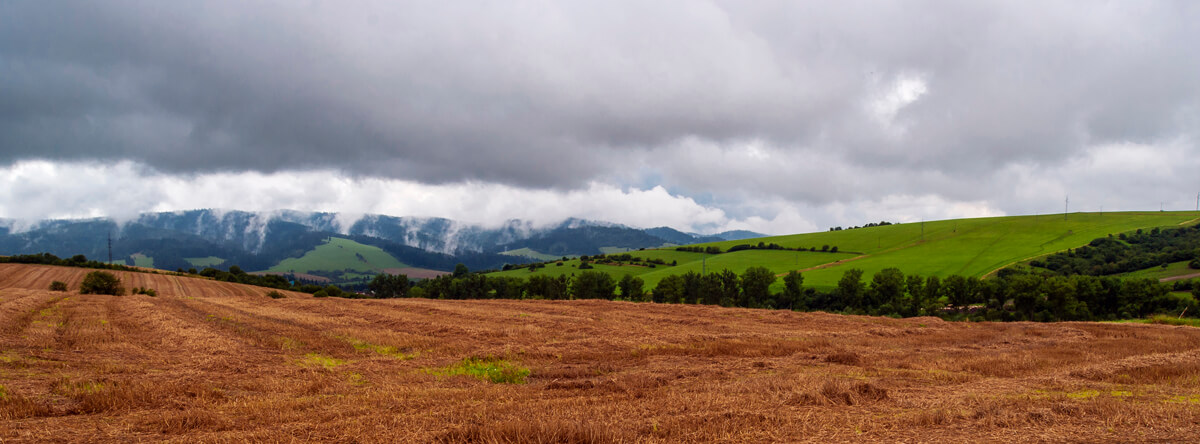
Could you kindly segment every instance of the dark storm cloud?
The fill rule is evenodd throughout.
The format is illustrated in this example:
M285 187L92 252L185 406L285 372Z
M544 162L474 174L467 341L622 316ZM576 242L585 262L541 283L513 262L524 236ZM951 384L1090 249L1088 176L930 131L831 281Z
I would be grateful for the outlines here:
M132 159L169 172L327 168L436 183L474 180L532 187L574 187L641 169L690 194L739 189L819 203L895 192L969 194L962 185L1009 164L1057 165L1100 143L1152 143L1195 136L1200 102L1197 8L1188 2L1039 3L1029 2L595 2L591 3L207 2L109 2L5 2L0 13L0 163L29 159ZM762 143L773 156L739 164L722 155L748 143ZM694 143L715 147L712 151L688 149Z

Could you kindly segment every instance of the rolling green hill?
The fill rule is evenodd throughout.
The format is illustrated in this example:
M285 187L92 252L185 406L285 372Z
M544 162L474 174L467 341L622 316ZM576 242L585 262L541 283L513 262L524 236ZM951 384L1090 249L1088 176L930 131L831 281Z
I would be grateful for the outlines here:
M366 245L343 238L331 237L323 244L309 251L301 257L286 259L265 271L269 272L296 273L311 273L315 272L349 270L358 271L364 274L374 274L389 268L403 268L407 266L379 248Z
M1154 267L1142 270L1125 273L1117 275L1124 278L1141 278L1164 279L1176 278L1198 274L1200 270L1193 269L1188 266L1189 261L1169 263L1166 267Z
M895 267L907 274L983 276L1008 265L1038 256L1084 245L1098 237L1145 228L1188 224L1200 221L1200 212L1125 212L1121 213L1074 213L1066 215L1014 216L936 221L762 238L701 244L700 247L717 246L723 251L740 244L775 243L787 248L821 249L825 246L838 247L840 253L780 250L746 250L716 255L676 251L669 249L629 252L633 256L648 259L658 258L679 264L672 267L613 266L595 265L595 270L608 272L618 278L626 274L643 277L649 290L664 276L702 270L717 271L726 268L739 273L752 266L764 266L779 275L796 269L803 273L806 286L829 288L850 268L862 269L868 278L881 269ZM578 272L579 259L558 267L553 264L533 272L523 269L502 272L497 275L525 277L538 273L557 275Z
M499 254L510 256L529 258L545 261L555 260L560 258L563 256L557 256L541 253L528 248L521 248L502 252Z

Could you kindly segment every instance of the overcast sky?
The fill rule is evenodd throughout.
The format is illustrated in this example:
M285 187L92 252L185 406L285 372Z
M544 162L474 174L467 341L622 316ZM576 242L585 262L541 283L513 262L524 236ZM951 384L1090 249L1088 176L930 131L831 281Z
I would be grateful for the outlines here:
M1060 212L1068 194L1072 210L1195 210L1200 178L1200 2L842 1L623 2L177 1L0 2L0 217L23 220L51 217L131 216L139 212L208 208L252 210L286 209L446 217L491 225L516 217L544 224L571 217L708 232L735 228L787 234L869 222Z

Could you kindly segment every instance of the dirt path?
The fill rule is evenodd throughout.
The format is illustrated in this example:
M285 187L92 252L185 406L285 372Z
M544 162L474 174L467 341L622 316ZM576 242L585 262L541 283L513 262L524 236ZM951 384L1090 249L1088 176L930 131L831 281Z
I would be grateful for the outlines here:
M1162 278L1158 280L1161 282L1170 282L1174 281L1190 279L1195 278L1200 278L1200 272L1196 273L1193 273L1185 275Z

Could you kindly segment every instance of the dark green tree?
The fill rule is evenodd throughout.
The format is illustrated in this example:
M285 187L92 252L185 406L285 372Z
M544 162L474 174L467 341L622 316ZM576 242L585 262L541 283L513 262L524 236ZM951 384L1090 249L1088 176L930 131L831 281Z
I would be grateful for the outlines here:
M969 292L967 280L965 277L958 275L950 275L944 281L944 290L948 301L951 306L961 309L969 304Z
M777 277L768 269L760 266L747 268L741 276L741 282L742 298L744 302L741 306L750 307L774 308L774 302L769 290L770 286L776 281Z
M610 275L604 272L588 271L584 271L577 276L572 285L573 298L578 299L613 299L616 288L616 283Z
M925 279L918 275L913 274L906 277L906 292L904 304L902 304L901 315L907 317L916 316L920 314L922 307L921 303L924 293L924 289Z
M679 275L670 275L663 278L658 284L653 291L653 301L661 303L680 303L684 296L684 283L683 278Z
M778 299L779 308L792 309L802 309L806 308L802 286L804 278L800 272L793 270L787 273L783 278L784 286L784 290Z
M705 281L702 275L694 271L690 271L683 274L683 293L680 303L697 303L701 302L703 288Z
M886 306L890 308L886 314L896 311L898 307L902 305L902 299L905 286L905 276L898 268L886 268L876 273L872 278L869 301L870 307L879 308Z
M642 301L644 282L641 278L626 274L620 281L618 285L622 297L627 300L634 301Z
M865 292L862 280L863 271L859 269L850 269L845 272L836 287L835 294L845 306L851 309L860 310L864 308L864 300Z
M941 279L936 276L929 276L926 280L920 300L920 314L925 315L936 315L943 307L941 300L943 292Z
M102 271L94 271L87 274L81 283L79 289L81 294L104 294L118 296L124 295L125 290L119 279L110 273Z

